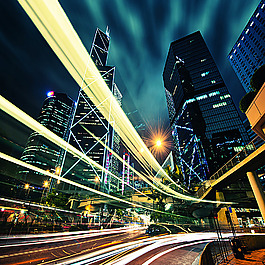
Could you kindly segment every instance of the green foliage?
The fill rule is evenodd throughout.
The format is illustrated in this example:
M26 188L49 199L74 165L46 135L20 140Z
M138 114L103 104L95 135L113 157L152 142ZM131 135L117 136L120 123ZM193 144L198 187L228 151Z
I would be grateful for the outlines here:
M250 85L253 91L258 92L264 83L265 81L265 65L262 66L256 70L252 77L250 81Z
M256 92L252 91L251 91L244 96L242 98L240 101L239 106L240 109L244 114L248 108L255 97L256 96Z
M174 166L176 167L175 171L172 171L170 166L168 166L164 169L167 175L177 183L183 183L183 175L181 171L177 165ZM171 183L169 182L170 183L165 183L167 184Z
M64 195L66 194L56 192L54 188L47 196L44 200L44 201L48 206L61 208L62 209L68 209L67 203L68 201L68 196Z

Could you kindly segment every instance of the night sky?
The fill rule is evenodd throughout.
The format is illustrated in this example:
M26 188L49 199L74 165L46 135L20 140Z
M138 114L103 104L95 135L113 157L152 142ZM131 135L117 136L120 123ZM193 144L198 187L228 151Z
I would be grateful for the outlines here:
M234 99L236 106L244 92L228 61L227 56L260 1L258 0L136 0L63 0L59 1L88 51L90 51L95 31L97 27L104 31L108 25L110 29L111 42L108 61L108 65L116 66L116 83L124 96L123 105L126 113L136 109L144 121L150 124L156 124L158 120L164 124L168 124L168 117L162 78L162 74L170 43L175 40L198 30L201 32ZM2 95L34 118L38 116L40 109L48 91L52 90L66 93L76 100L78 86L55 55L19 4L14 0L0 0L0 90ZM0 130L4 133L5 129L1 126ZM139 121L133 120L134 125Z

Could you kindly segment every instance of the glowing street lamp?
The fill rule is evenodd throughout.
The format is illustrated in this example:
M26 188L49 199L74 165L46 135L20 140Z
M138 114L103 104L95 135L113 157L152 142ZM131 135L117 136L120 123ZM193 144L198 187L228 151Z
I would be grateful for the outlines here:
M30 187L30 186L27 182L24 186L24 187L27 191Z
M59 166L55 168L55 174L59 176L61 172L61 166L60 168Z
M160 147L162 144L163 143L159 140L157 140L156 145L158 147Z
M43 183L43 187L46 188L48 188L49 184L49 181L47 180L46 179Z
M96 187L100 185L100 180L99 176L95 176L94 183L95 181L95 190L96 188Z

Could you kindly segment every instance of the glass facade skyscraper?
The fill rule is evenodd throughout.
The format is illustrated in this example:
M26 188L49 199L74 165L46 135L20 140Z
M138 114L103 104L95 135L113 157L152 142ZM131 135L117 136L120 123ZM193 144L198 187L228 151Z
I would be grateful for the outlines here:
M116 175L118 174L117 166L117 161L112 157L112 153L107 150L104 146L105 145L111 148L116 152L119 152L119 137L113 133L113 129L110 123L101 113L101 105L95 106L91 100L82 89L81 91L80 89L73 124L71 130L71 134L70 143L99 164L104 168ZM97 28L93 42L90 55L105 82L113 93L115 95L121 100L121 95L116 85L114 85L114 77L115 67L107 66L107 61L110 38L108 32L105 33ZM71 179L79 183L95 188L95 180L100 180L100 185L96 184L104 191L109 191L110 187L110 178L109 174L95 167L91 164L89 165L80 160L68 157L64 168L65 174L71 174Z
M164 83L173 139L178 163L184 177L185 184L189 189L194 184L205 180L238 152L249 140L247 134L237 111L225 84L213 59L200 32L196 32L171 43L166 62L163 74Z
M250 92L250 80L255 71L261 66L265 64L265 1L262 0L248 22L246 26L233 47L228 56L229 61L243 86L246 92Z
M48 94L41 109L39 117L37 119L38 122L63 139L67 141L69 136L74 107L74 102L65 93L58 93L51 91ZM61 148L51 142L37 132L33 132L29 137L25 148L21 157L22 161L40 168L55 173L57 168L61 169L63 159L65 151ZM26 169L24 169L19 171L20 178L24 181L38 185L42 185L43 179L43 174Z

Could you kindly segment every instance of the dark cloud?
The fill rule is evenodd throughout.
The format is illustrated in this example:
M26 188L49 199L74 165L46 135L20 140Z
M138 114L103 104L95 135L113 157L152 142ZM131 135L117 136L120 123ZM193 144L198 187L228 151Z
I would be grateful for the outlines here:
M135 107L146 121L155 120L159 117L167 118L167 112L162 77L162 73L170 42L196 31L201 31L237 105L243 92L242 88L227 60L227 55L258 4L259 0L171 0L166 1L156 0L80 0L76 1L68 0L60 0L61 4L85 46L89 51L91 46L96 27L106 30L107 25L111 31L111 42L108 63L116 66L116 82L124 96L124 107L126 111L133 111ZM78 89L76 84L46 43L17 1L16 0L0 1L0 52L1 58L0 65L1 94L34 117L37 116L47 91L51 89L67 93L75 99Z

